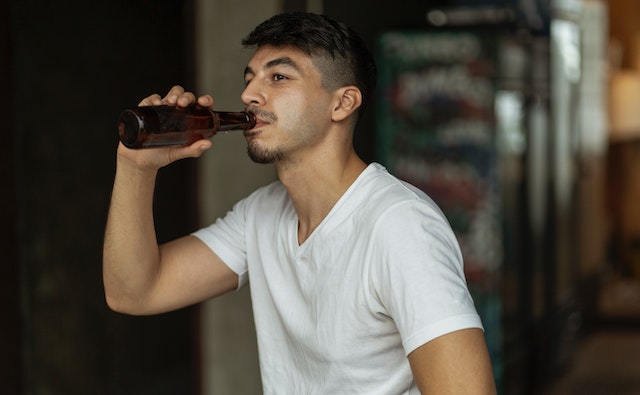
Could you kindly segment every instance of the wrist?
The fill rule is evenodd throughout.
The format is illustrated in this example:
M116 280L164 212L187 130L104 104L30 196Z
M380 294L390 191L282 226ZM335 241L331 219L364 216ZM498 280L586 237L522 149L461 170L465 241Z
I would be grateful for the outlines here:
M162 165L157 163L157 156L153 149L131 149L127 148L122 144L120 144L117 151L116 164L117 171L122 171L134 176L140 175L146 178L155 176Z

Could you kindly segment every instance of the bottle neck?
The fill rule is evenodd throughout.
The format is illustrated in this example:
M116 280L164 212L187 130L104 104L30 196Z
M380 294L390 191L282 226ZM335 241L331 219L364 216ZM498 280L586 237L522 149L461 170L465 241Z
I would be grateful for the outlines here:
M247 112L218 112L214 111L214 117L218 119L219 125L218 132L224 132L234 130L247 130L252 128L255 126L256 120L255 115L251 113Z

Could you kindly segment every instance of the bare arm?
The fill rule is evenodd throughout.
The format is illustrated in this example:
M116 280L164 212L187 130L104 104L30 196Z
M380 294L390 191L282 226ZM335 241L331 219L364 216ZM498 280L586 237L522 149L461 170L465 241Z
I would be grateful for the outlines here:
M409 354L409 360L415 380L422 394L481 395L496 395L496 389L490 360L482 330L475 328L456 331L437 338L421 346Z
M193 236L187 236L161 246L157 242L154 224L152 206L156 176L159 169L177 160L189 157L197 157L212 144L207 140L201 140L188 147L129 150L121 144L118 148L116 173L105 234L103 254L103 278L107 302L112 309L129 314L154 314L186 306L231 290L237 286L237 276L203 243ZM195 96L179 87L174 87L164 99L155 94L142 101L140 105L174 104L187 105L195 100ZM208 95L197 99L201 105L210 106L214 103Z

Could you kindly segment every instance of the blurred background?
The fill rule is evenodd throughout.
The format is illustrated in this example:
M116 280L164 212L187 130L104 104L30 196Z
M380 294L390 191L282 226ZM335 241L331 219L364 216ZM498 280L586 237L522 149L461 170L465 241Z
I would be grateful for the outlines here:
M0 136L0 217L3 235L0 239L0 394L258 394L261 388L249 294L246 289L197 306L153 317L129 317L109 311L104 301L101 274L102 239L115 168L116 126L119 113L153 92L164 94L174 83L215 97L218 110L241 109L242 72L250 55L239 42L259 22L280 11L310 11L334 15L361 33L377 58L380 71L378 96L356 133L356 148L366 161L379 161L395 174L426 190L446 213L462 245L468 282L483 320L500 394L640 394L640 45L640 4L635 0L444 0L440 1L316 0L95 0L89 1L0 0ZM208 224L257 187L275 180L273 168L254 164L247 159L242 135L216 136L213 149L200 159L181 161L160 171L154 205L159 241L166 241Z

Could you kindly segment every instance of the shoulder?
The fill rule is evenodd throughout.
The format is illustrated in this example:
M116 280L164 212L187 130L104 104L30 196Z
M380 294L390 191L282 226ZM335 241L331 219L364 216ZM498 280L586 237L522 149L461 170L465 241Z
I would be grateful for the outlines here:
M260 210L264 210L274 206L275 205L280 205L289 200L287 192L283 185L278 180L272 183L259 188L243 199L237 202L234 206L233 211Z
M283 203L286 199L286 192L280 182L274 182L265 186L259 188L246 197L235 203L232 208L224 215L218 218L211 224L193 233L198 237L207 240L213 239L214 235L224 235L223 239L235 239L239 241L243 240L247 228L251 223L255 223L259 218L263 221L267 219L269 214L274 212L278 205L285 207Z
M424 266L454 267L457 272L462 269L462 256L459 244L447 218L435 202L425 193L416 187L391 175L380 166L369 180L372 185L367 189L368 199L363 203L366 207L362 213L372 222L370 236L380 263L388 270L392 267L399 268L413 263Z
M457 239L446 217L434 201L418 188L391 175L379 164L372 168L368 168L358 187L358 198L353 200L351 204L356 207L349 218L357 232L367 241L367 252L372 272L384 278L389 278L389 272L400 271L404 272L413 266L418 266L423 270L448 267L459 273L462 269L462 256Z
M252 193L245 199L261 201L262 200L268 200L281 198L287 195L286 190L280 181L275 181L271 183L261 187L257 189Z
M398 178L389 173L383 166L373 162L367 170L367 174L363 179L360 193L367 196L364 206L368 206L368 210L378 212L374 217L383 224L398 223L403 224L407 221L411 222L432 221L443 223L446 227L450 226L443 212L433 200L423 191L413 185Z

